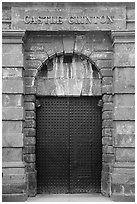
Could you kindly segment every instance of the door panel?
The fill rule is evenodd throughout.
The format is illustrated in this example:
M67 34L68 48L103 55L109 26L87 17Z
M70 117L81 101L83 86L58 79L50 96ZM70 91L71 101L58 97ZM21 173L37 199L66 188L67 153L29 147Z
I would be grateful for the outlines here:
M101 109L97 106L99 98L87 97L70 98L60 97L47 97L45 98L38 98L41 106L37 111L37 167L38 193L63 193L96 192L100 192L101 170L101 159L102 155L101 148Z
M69 188L69 182L68 184L69 178L69 153L68 149L69 145L68 130L68 107L67 103L68 99L66 98L57 98L59 99L54 98L38 98L41 105L37 112L37 167L38 193L67 193Z
M70 112L70 167L70 190L72 193L87 192L100 192L100 184L101 162L101 109L97 106L98 102L98 98L80 97L82 98L70 98L70 104L69 102Z

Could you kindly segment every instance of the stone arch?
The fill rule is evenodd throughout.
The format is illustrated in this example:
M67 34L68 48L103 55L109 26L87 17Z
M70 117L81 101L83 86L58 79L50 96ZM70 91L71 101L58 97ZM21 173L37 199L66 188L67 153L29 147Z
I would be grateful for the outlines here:
M91 58L81 53L58 53L58 55L54 54L46 59L39 67L37 73L35 77L36 95L63 95L61 96L68 95L77 95L75 96L85 95L89 96L94 95L101 95L101 76L100 71Z
M36 79L38 75L41 70L46 63L51 59L57 56L60 56L64 54L65 53L63 52L64 51L57 53L59 54L55 53L51 54L53 55L48 56L46 52L45 57L43 61L40 62L42 63L38 66L36 75L35 76ZM77 52L71 53L70 54L69 52L64 55L77 55L82 57L88 60L93 64L91 65L94 65L98 71L102 79L102 73L100 72L100 68L99 67L96 63L92 58L92 56L88 56L82 53Z

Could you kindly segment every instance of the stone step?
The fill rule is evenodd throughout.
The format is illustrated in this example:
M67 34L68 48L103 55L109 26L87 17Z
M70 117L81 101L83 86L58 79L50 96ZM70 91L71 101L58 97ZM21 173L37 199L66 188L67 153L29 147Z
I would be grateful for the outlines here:
M26 193L22 193L24 194L3 194L2 197L2 202L25 202L27 200L28 196Z

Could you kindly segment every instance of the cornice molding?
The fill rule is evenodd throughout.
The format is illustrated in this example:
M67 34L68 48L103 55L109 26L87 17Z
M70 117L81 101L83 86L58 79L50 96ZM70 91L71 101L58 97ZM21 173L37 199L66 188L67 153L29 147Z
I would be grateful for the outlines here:
M135 43L135 32L133 31L112 31L111 33L111 37L113 44L119 43L117 44L124 43Z
M5 44L23 44L23 41L25 40L23 40L25 36L25 31L19 31L15 30L17 31L13 30L10 30L6 31L2 31L2 43Z

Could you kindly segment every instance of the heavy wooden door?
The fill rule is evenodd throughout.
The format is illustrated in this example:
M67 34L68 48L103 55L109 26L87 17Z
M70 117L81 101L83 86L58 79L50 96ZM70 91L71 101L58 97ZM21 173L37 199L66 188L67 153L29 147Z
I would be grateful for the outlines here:
M44 97L38 98L38 99L41 106L37 109L37 136L36 155L37 175L38 193L69 193L100 192L101 174L102 153L101 132L101 110L98 106L99 97L91 97Z

